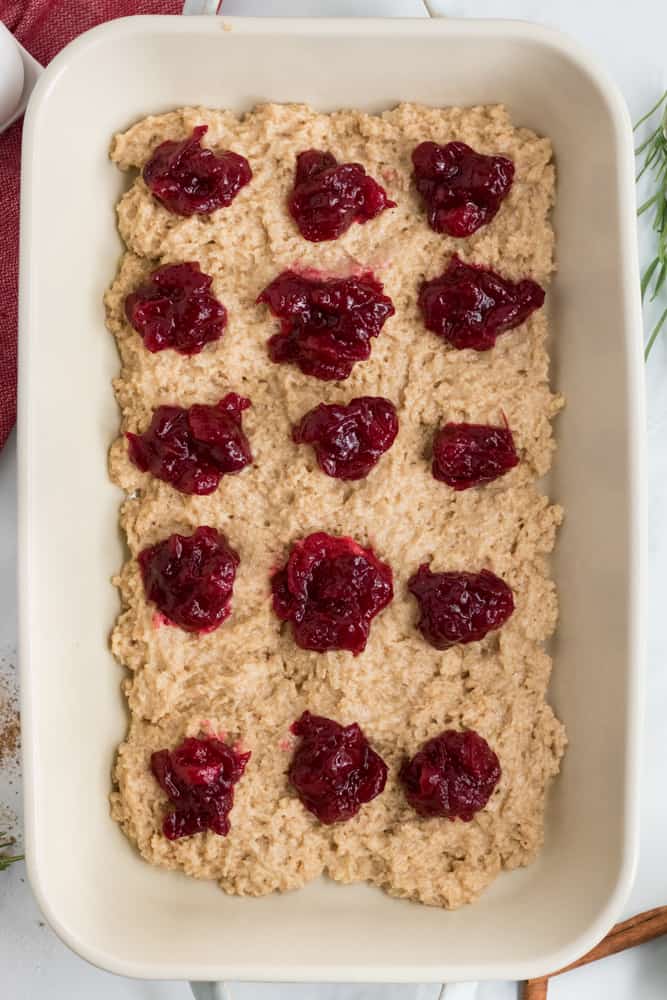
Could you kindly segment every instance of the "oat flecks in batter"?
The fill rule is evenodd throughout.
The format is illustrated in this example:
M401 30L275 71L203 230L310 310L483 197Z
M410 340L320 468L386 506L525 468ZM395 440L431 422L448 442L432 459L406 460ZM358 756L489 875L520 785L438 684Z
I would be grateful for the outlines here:
M158 404L214 403L230 390L252 398L244 423L256 461L209 496L184 496L131 465L123 436L110 449L110 476L129 493L120 513L131 555L118 580L124 608L111 638L115 655L130 672L124 686L132 715L129 733L117 756L112 813L148 861L215 880L228 892L254 895L301 886L324 871L339 881L368 880L392 894L452 908L475 899L502 869L530 863L542 843L545 791L563 753L565 732L544 700L552 663L541 646L555 628L558 606L547 563L562 512L538 492L535 482L552 464L552 420L563 401L548 388L547 320L543 309L485 353L454 351L425 329L416 305L420 282L441 273L451 254L493 268L515 281L528 276L546 286L553 267L553 234L549 219L555 182L549 141L514 126L502 106L436 109L406 104L376 117L351 110L324 115L301 105L264 105L241 117L227 111L187 109L143 120L113 140L112 157L123 170L140 168L158 141L183 138L200 122L210 125L203 144L235 150L249 159L254 178L226 210L188 220L171 215L152 198L138 174L118 205L119 229L128 249L106 298L108 325L117 339L122 366L114 387L122 415L122 431L142 432ZM301 651L271 610L269 579L295 539L317 530L350 535L393 566L396 599L374 622L364 654ZM265 344L278 325L255 298L280 271L303 266L341 275L371 267L397 309L373 344L372 355L342 383L322 382L269 360ZM240 556L231 617L218 631L198 637L157 622L144 596L135 557L140 550L174 531L188 533L202 523L221 529ZM326 828L304 809L285 779L290 757L288 727L306 709L347 724L356 721L390 767L386 790L348 823ZM148 768L151 751L173 746L204 727L240 741L253 755L237 787L229 837L206 833L170 843L160 832L166 801ZM516 163L516 182L495 219L465 241L433 233L411 180L411 150L425 140L462 140L481 152L509 155ZM441 730L466 727L477 729L501 758L502 778L487 807L469 823L420 819L407 804L396 779L400 762ZM123 299L154 266L184 260L198 261L230 315L224 338L189 359L169 350L151 355L124 319ZM311 244L301 238L285 207L298 151L328 148L341 162L360 161L398 206L330 243ZM479 642L438 653L416 631L418 609L405 584L426 560L434 571L491 569L514 589L517 610L503 629ZM345 482L322 475L312 450L292 443L290 427L319 402L345 402L362 395L386 396L398 407L398 439L365 481ZM436 427L448 421L501 424L506 415L522 462L505 476L484 488L456 493L430 475L430 444Z

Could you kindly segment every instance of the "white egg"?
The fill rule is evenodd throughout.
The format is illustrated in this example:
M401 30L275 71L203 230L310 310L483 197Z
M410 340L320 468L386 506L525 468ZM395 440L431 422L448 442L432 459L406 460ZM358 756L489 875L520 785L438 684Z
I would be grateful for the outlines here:
M17 46L11 33L0 22L0 128L12 116L18 105L22 94L24 82L24 66Z

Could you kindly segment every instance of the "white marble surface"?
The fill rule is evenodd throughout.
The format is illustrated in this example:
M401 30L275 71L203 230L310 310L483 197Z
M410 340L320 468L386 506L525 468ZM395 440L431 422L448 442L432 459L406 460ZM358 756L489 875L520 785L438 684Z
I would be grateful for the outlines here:
M664 613L661 569L667 562L667 452L667 335L656 346L647 370L650 510L650 574L647 708L643 767L641 857L635 886L625 909L626 915L667 901L667 871L664 848L667 819L663 728L667 710L667 638L660 625ZM664 0L639 0L623 5L603 0L427 0L432 11L455 17L518 17L546 23L569 32L596 54L622 89L635 120L667 85L667 5ZM130 981L99 971L72 954L44 924L28 887L22 862L0 876L0 995L10 1000L185 1000L191 995L186 983ZM667 996L667 938L554 980L549 995L555 1000L582 998L662 1000ZM16 662L16 618L15 577L16 543L14 437L0 455L0 674L12 683ZM414 985L397 987L232 984L228 994L234 1000L438 1000L440 987ZM423 14L422 0L225 0L226 14ZM447 1000L509 1000L516 996L516 986L508 982L446 989ZM20 813L20 795L14 772L0 772L0 805ZM642 260L650 253L650 232L642 225L640 235ZM187 0L194 5L209 0Z

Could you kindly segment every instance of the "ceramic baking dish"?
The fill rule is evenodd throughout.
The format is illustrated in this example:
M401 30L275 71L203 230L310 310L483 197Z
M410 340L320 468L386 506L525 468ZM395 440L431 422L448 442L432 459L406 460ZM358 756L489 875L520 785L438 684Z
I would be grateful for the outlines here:
M101 967L135 977L212 979L433 981L534 976L567 963L601 937L615 920L632 880L636 853L644 530L643 389L631 132L625 107L613 86L573 43L544 28L513 22L139 18L111 22L74 41L47 69L33 97L25 125L22 204L20 326L20 618L27 855L32 886L49 923L74 950ZM550 798L544 851L533 867L502 876L477 904L452 913L391 899L375 889L320 881L299 892L259 899L226 897L215 885L151 867L141 860L109 817L107 800L114 749L126 730L119 669L107 649L107 636L119 608L110 579L124 558L116 521L120 494L106 478L106 453L119 425L110 383L119 365L113 341L104 326L101 301L120 254L113 207L125 181L106 156L110 135L146 114L190 103L244 109L262 101L307 101L324 110L353 105L377 111L404 99L437 105L506 102L515 121L552 137L558 165L557 227L559 271L549 298L553 319L554 383L567 394L568 406L557 425L560 448L549 491L568 509L555 560L563 615L554 649L553 702L569 733L570 748Z

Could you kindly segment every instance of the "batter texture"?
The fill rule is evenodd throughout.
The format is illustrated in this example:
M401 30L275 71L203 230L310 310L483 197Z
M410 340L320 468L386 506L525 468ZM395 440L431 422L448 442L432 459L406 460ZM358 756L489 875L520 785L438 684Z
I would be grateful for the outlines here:
M127 249L105 300L108 326L117 340L122 366L114 387L122 415L121 431L143 432L158 404L214 403L230 390L252 398L243 420L256 461L208 497L186 496L132 466L123 435L110 448L110 474L126 494L119 516L130 553L117 580L123 607L112 637L113 652L129 674L123 685L130 711L129 734L119 750L114 772L113 815L147 861L217 881L227 892L255 895L296 888L323 873L343 882L367 880L394 895L453 908L475 899L500 871L530 863L542 844L545 795L566 743L563 728L544 699L552 662L542 646L556 627L557 601L547 562L562 514L535 486L551 465L554 446L551 422L563 403L548 387L547 314L542 309L488 352L456 351L425 329L416 304L420 283L442 272L452 252L516 280L529 276L546 286L553 268L553 232L548 218L555 191L550 141L513 126L503 106L437 109L405 104L377 116L349 110L323 115L303 105L262 105L245 115L194 107L144 119L112 140L111 158L133 178L118 206L119 230ZM316 530L352 536L393 566L396 598L374 621L362 655L302 651L271 609L269 574L284 562L292 541ZM334 276L373 270L397 308L363 362L345 382L323 382L269 360L266 344L278 324L255 298L279 271L313 267ZM145 599L136 560L137 552L175 531L187 534L203 523L223 531L240 556L231 617L216 631L199 637L164 624ZM303 808L286 779L293 743L288 726L306 709L346 724L357 721L390 767L386 790L349 822L326 828ZM170 842L160 832L167 801L149 770L150 753L205 731L221 732L253 753L237 789L228 838L206 833ZM428 138L441 143L460 139L483 153L502 153L516 162L515 184L495 219L467 240L456 240L431 231L411 179L411 150ZM397 782L399 763L444 728L477 729L501 758L502 778L487 806L470 823L421 818L409 807ZM123 300L156 265L197 260L230 314L224 337L193 357L147 351L124 317ZM511 584L517 609L503 629L481 641L439 652L425 642L415 627L419 612L405 582L427 560L434 571L490 569ZM398 205L330 243L307 243L285 209L297 153L312 147L331 151L340 162L359 161ZM198 123L210 126L203 145L240 152L250 161L254 177L229 207L206 217L172 215L151 196L138 171L161 140L185 138ZM400 427L396 442L364 481L346 482L323 475L310 448L293 444L290 427L319 402L346 402L360 395L386 395L398 408ZM448 420L499 424L507 416L522 462L490 486L457 493L431 476L430 445L435 428Z

